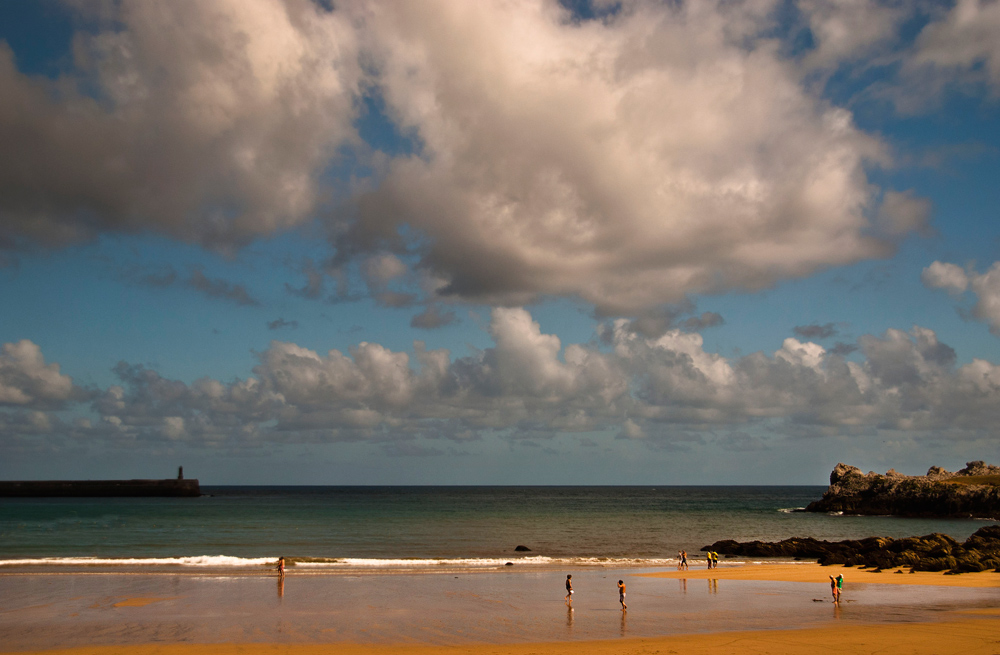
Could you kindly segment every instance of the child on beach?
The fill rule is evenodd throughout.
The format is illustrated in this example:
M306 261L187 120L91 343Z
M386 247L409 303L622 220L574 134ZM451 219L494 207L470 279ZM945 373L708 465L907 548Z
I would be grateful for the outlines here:
M836 604L839 602L837 586L837 582L833 575L830 575L829 578L830 580L831 592L833 599L833 603Z
M625 603L626 587L623 580L619 580L618 583L619 595L619 599L622 606L623 611L627 610L627 606Z
M844 578L843 574L839 574L836 579L836 601L839 605L843 588Z
M279 557L277 566L277 570L279 574L279 577L283 578L285 573L285 564L284 557Z
M565 602L572 602L572 596L573 592L571 579L572 577L571 575L567 575L566 582L566 587L567 593L565 597Z
M681 550L681 567L685 570L689 570L689 565L687 559L687 554L685 550Z

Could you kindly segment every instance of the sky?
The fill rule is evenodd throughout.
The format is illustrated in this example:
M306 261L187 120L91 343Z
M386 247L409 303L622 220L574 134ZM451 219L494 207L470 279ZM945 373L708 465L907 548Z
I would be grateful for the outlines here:
M0 479L171 478L179 465L204 484L498 484L571 485L824 484L836 463L921 475L933 464L955 471L972 459L1000 464L1000 1L868 0L415 0L402 3L361 0L37 0L0 6Z

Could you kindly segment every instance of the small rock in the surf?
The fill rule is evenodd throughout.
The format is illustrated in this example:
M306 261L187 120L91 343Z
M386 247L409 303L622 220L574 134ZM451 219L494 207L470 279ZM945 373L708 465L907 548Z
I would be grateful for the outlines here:
M519 545L514 548L515 552L529 552L532 550L526 546L522 545Z

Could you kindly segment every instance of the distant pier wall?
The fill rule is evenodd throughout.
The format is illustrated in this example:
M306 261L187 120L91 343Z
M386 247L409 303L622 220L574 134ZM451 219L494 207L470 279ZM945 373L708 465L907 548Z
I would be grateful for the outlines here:
M0 481L0 497L196 497L201 495L198 479L175 479L153 480L136 479L132 480L41 481Z

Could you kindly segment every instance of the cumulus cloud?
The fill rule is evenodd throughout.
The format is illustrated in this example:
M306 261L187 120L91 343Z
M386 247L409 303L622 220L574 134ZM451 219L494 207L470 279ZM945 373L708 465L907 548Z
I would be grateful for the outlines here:
M320 352L277 340L261 353L252 377L225 382L204 378L189 384L165 378L145 366L120 363L114 370L120 382L90 396L81 393L29 341L6 345L0 365L0 390L4 403L21 413L3 415L13 434L34 434L118 444L181 442L199 446L253 448L267 443L370 441L385 444L416 439L448 439L465 443L497 434L539 442L549 436L567 433L603 433L660 447L681 447L708 432L731 434L717 443L734 450L764 447L753 426L777 435L850 433L862 429L947 434L949 439L995 434L1000 421L1000 366L978 359L958 367L955 351L925 327L862 336L857 343L861 360L852 362L818 344L788 337L775 352L728 357L706 351L701 335L674 329L653 340L639 335L622 319L614 324L610 351L582 344L563 344L557 336L545 333L525 309L494 309L488 329L495 345L464 357L453 357L447 349L429 350L418 341L411 354L364 341L347 351ZM47 412L89 398L95 418L69 425Z
M876 49L884 49L897 39L900 23L911 16L916 8L915 3L908 3L879 0L800 0L795 4L805 17L814 46L804 57L804 64L810 68L833 68L846 61L856 60L871 55Z
M922 271L921 279L926 287L944 289L956 294L964 292L968 288L969 279L964 269L954 264L936 261Z
M823 102L802 87L794 66L781 60L770 45L752 40L765 24L769 8L753 3L629 4L603 21L574 21L558 3L437 1L381 6L364 14L388 110L401 127L419 136L421 153L391 161L383 184L363 200L356 242L391 240L403 224L429 237L419 266L448 281L440 293L490 303L517 304L546 294L579 296L610 315L681 300L685 293L759 288L827 266L888 254L888 245L869 236L866 213L875 207L864 165L883 159L882 143L854 127L850 113Z
M442 0L381 4L347 0L330 9L309 0L182 0L166 3L75 3L93 28L77 33L71 66L57 81L20 74L10 48L0 48L0 137L7 146L0 170L0 242L61 244L106 231L153 232L227 252L314 219L326 222L339 272L357 263L377 302L398 308L444 296L511 307L549 296L570 296L594 304L602 316L635 315L692 294L758 289L826 267L889 255L894 239L926 227L927 203L911 194L879 189L869 182L865 167L888 160L881 140L855 127L850 111L834 106L803 81L802 61L785 56L773 37L780 4L770 1L658 3L635 0L587 21L556 0ZM868 50L909 12L894 2L847 0L836 3L801 2L799 8L813 35L816 66ZM356 133L357 108L378 93L388 119L414 146L403 154L375 153ZM286 287L292 294L320 299L326 272L308 264L305 285ZM332 160L349 149L361 164L343 184L330 174ZM418 293L400 287L418 284L413 268L436 284ZM340 279L335 300L349 297Z
M1000 4L992 0L958 0L944 17L927 25L917 37L914 54L907 63L910 74L927 74L929 70L938 75L937 81L942 84L954 81L984 82L990 85L994 94L1000 93L1000 41L996 38L1000 30Z
M5 343L0 352L0 405L8 405L29 408L59 408L67 402L80 396L81 392L73 383L71 378L61 373L59 363L46 364L39 346L28 340L22 340L15 343Z
M58 244L92 236L99 231L154 232L229 251L258 237L309 219L321 195L317 178L338 148L355 138L352 123L359 79L356 35L342 16L308 0L222 0L218 2L180 1L165 3L74 3L96 29L75 35L71 70L57 81L21 75L9 47L0 43L0 137L6 153L0 165L0 239Z
M977 299L972 309L972 316L988 324L991 332L1000 337L1000 262L995 262L987 272L980 274L971 269L967 271L954 264L936 261L922 271L922 281L928 288L942 288L957 296L969 289Z

